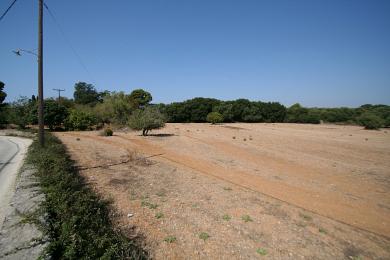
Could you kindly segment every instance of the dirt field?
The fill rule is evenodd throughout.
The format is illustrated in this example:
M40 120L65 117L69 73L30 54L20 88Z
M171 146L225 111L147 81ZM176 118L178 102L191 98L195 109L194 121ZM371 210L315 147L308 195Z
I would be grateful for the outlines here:
M77 132L57 133L81 168L81 172L98 192L112 199L118 209L120 225L123 230L134 230L144 236L155 259L254 259L258 258L287 259L390 259L390 130L370 131L351 126L276 124L227 124L214 126L206 124L168 124L166 128L153 132L154 136L142 137L136 132L116 132L114 137L102 137L96 132Z

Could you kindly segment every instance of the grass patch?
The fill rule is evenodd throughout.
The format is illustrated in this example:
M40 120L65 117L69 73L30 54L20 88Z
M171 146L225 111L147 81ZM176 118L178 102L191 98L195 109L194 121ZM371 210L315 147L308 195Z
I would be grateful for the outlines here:
M256 251L257 253L263 256L267 255L267 250L263 248L258 248Z
M231 216L227 214L223 215L222 219L226 221L230 221L231 220Z
M199 234L199 238L205 241L211 236L207 233L205 232L203 232Z
M28 164L34 165L37 170L36 174L39 179L42 191L45 195L46 199L42 206L45 212L46 234L51 239L45 253L54 259L122 259L126 258L141 259L147 259L148 255L135 239L129 239L113 227L113 223L110 217L112 210L110 202L101 198L86 185L83 177L78 173L77 169L67 153L63 144L55 137L46 132L45 147L41 147L36 139L29 149L28 155L26 160Z
M164 214L160 212L159 212L155 214L155 217L158 219L160 219L164 217Z
M327 234L328 233L326 229L320 227L319 230L320 233Z
M307 221L311 221L312 219L312 217L308 215L301 213L300 215L303 219Z
M176 241L177 240L175 236L168 236L163 240L168 243L172 243Z
M156 209L158 206L158 204L147 202L149 201L142 201L141 204L142 207L148 207L150 209Z
M249 215L244 215L241 217L244 222L252 222L253 221Z

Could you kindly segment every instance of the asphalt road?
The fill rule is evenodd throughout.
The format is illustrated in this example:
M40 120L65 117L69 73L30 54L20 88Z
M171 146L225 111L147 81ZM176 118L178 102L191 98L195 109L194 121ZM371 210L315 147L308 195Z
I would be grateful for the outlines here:
M15 189L15 183L18 171L22 165L24 157L28 147L32 141L28 139L16 137L0 136L0 228L1 228L4 218L6 212Z

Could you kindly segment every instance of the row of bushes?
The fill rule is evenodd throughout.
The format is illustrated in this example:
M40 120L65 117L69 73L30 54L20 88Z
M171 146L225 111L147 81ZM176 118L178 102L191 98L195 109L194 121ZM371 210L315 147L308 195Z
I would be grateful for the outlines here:
M44 147L40 146L36 139L28 150L27 163L34 165L37 170L37 175L45 197L45 201L42 205L45 213L45 228L46 234L50 239L46 252L52 259L145 259L149 257L137 241L128 238L115 229L111 217L113 213L109 202L101 198L92 191L78 172L73 162L67 154L64 145L55 137L47 133Z
M222 115L224 122L283 122L287 112L286 107L277 102L269 102L267 103L258 101L256 102L250 101L246 99L240 99L233 101L221 101L216 99L204 98L199 97L182 102L177 102L166 105L161 103L157 105L162 113L166 114L168 121L176 123L181 122L207 122L207 115L212 112L217 112Z
M316 124L322 122L353 124L359 124L371 129L390 126L390 106L384 105L364 105L358 108L309 108L303 107L299 104L295 104L288 108L277 102L250 101L246 99L239 99L232 101L223 101L215 99L199 97L181 102L176 102L169 104L151 104L152 96L149 92L139 89L133 91L129 94L122 92L97 92L91 84L80 82L75 85L74 99L63 98L59 101L52 99L45 100L45 124L52 129L61 126L68 130L84 130L89 129L93 126L100 126L106 123L111 124L136 126L138 122L130 122L130 119L137 120L134 115L145 115L150 117L150 113L144 113L145 107L154 107L153 115L160 119L162 113L164 120L175 123L198 122L206 122L208 114L218 115L218 121L229 122L272 122L309 123ZM28 124L37 124L37 103L34 96L30 99L23 98L6 106L8 116L8 120L0 119L0 121L7 121L23 127Z
M376 129L382 127L390 127L390 106L384 105L364 105L358 108L307 108L303 107L299 104L295 104L288 108L276 102L255 102L244 99L240 99L233 101L222 101L214 99L202 98L195 98L182 102L178 102L166 105L162 103L158 105L159 109L167 116L169 122L181 123L190 122L215 122L219 121L228 122L274 122L305 123L318 124L322 121L332 123L357 124L365 126L368 129ZM211 112L212 118L207 118Z

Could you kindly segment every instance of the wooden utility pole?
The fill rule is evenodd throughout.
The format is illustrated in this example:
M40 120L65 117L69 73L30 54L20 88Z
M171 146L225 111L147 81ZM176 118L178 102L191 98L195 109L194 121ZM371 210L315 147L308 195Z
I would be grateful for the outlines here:
M65 89L55 89L55 88L52 90L57 91L58 91L58 103L60 103L60 99L61 97L60 93L63 91L65 91Z
M41 146L44 146L44 107L43 84L43 0L37 0L39 1L39 5L38 26L38 118L39 130L38 134L39 138L39 142Z

